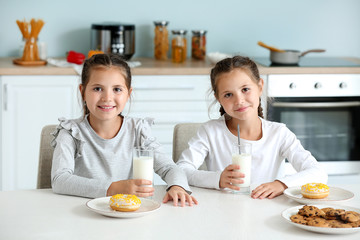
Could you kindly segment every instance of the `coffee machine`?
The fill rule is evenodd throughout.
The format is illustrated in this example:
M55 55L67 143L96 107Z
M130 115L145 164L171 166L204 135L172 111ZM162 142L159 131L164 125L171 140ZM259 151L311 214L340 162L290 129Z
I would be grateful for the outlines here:
M128 60L134 55L135 51L135 25L131 24L126 24L115 22L105 22L101 23L92 24L91 29L91 50L100 50L106 53L115 53L121 56L126 60Z

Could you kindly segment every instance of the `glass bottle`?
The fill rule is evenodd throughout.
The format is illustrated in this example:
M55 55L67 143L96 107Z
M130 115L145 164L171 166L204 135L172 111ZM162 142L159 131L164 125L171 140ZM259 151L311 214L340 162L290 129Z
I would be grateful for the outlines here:
M154 55L155 59L160 60L167 60L168 58L169 43L167 26L169 22L167 21L154 21L155 26L154 49Z
M187 57L187 44L186 35L187 31L185 30L173 30L172 32L173 36L172 41L172 61L176 63L181 63L185 61Z
M192 53L192 58L198 60L204 60L206 55L206 35L207 31L203 30L196 30L192 31L192 48L191 55Z

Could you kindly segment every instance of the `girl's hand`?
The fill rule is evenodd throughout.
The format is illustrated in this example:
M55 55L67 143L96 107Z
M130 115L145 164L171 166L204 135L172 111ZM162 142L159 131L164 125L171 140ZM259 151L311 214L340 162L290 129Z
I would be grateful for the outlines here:
M131 179L129 180L123 180L115 182L113 182L110 186L107 191L107 196L110 196L121 193L122 194L131 194L135 195L139 197L148 197L153 195L154 193L154 188L145 186L143 185L151 185L152 183L151 181L143 179Z
M235 190L240 190L240 187L233 185L234 184L240 184L244 182L241 178L243 178L246 176L242 173L234 171L240 169L240 167L239 165L231 164L225 168L221 174L220 178L219 187L222 188L227 188Z
M187 193L182 187L173 185L170 189L169 189L163 199L163 203L167 203L169 200L173 200L174 204L174 206L178 206L178 202L179 198L181 202L181 207L184 207L187 201L188 202L189 206L193 206L193 203L198 204L198 201L192 196Z
M251 196L252 198L257 199L257 198L262 199L267 198L271 199L278 196L282 194L283 192L287 187L285 184L280 181L276 180L273 182L271 182L262 184L252 191Z

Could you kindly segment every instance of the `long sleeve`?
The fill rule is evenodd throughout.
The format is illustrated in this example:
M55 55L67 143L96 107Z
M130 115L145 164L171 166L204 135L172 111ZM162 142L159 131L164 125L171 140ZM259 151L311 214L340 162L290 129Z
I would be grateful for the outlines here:
M136 142L139 142L140 146L147 148L154 149L154 170L168 185L167 190L172 186L176 185L180 186L185 189L188 193L192 193L191 192L186 175L183 170L180 169L174 162L164 151L162 146L156 140L152 135L151 131L151 127L150 127L153 123L152 119L146 119L140 122L141 126L138 128L140 133L137 134L137 138Z
M91 198L102 197L106 196L107 190L111 183L111 179L106 179L106 177L100 178L93 178L81 176L82 175L88 175L80 169L78 173L75 174L75 164L76 150L77 146L76 141L66 130L60 130L57 137L54 141L56 141L56 145L54 150L52 168L51 174L52 182L52 186L53 192L61 194L73 195L87 197ZM93 170L96 174L97 169L95 167Z
M296 138L295 134L286 128L286 130L283 134L284 143L282 145L280 154L289 161L297 172L297 173L290 175L285 176L278 179L284 183L289 187L295 186L299 186L307 183L314 182L327 183L328 178L327 174L323 168L316 160L309 151L305 150L298 139Z
M189 148L183 151L177 163L178 166L185 171L190 185L207 188L212 188L219 189L219 183L221 174L221 170L215 171L211 171L197 170L203 163L209 154L210 149L210 145L206 130L204 126L201 126L198 131L195 137L194 137L188 142Z

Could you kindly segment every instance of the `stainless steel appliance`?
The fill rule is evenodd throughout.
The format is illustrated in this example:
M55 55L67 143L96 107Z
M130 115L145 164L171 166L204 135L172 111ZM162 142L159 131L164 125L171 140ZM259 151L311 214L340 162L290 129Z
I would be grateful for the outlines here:
M105 23L92 24L91 29L91 50L100 50L107 53L115 53L120 55L128 60L132 57L135 52L135 25L131 24L125 24L113 22L103 22Z
M329 174L360 174L360 74L294 74L292 75L269 75L267 81L267 96L270 101L267 107L267 119L275 121L285 123L289 129L293 131L301 142L305 149L309 150L314 156L325 168Z

